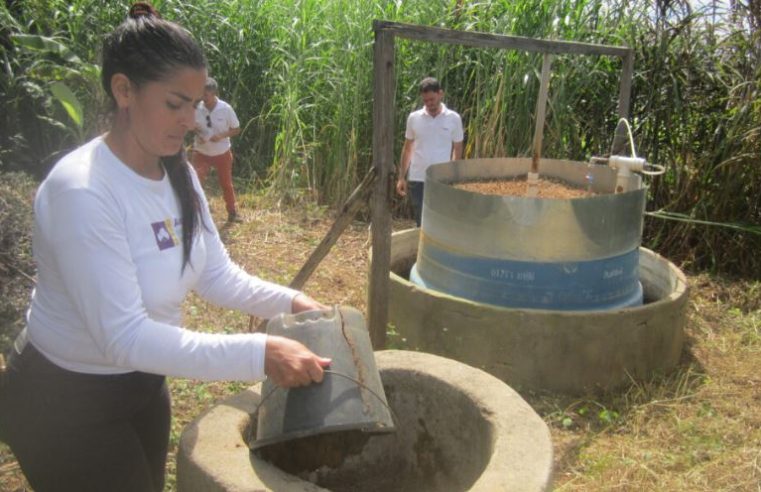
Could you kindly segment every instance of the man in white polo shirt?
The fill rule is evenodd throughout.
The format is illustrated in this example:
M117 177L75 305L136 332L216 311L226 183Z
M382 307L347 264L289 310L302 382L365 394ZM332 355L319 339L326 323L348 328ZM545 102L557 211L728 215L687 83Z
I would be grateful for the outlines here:
M421 109L411 112L407 119L404 145L402 151L396 188L399 195L406 196L409 192L417 226L420 227L423 201L423 193L426 169L432 164L462 159L464 133L460 115L446 107L442 102L444 92L436 79L429 77L422 80L419 87L423 105Z
M202 185L211 167L215 167L228 214L228 222L239 222L240 218L237 211L232 178L232 171L233 157L230 138L240 133L240 123L232 107L226 102L218 98L218 84L213 78L209 77L206 82L203 99L196 108L195 120L196 126L192 158L192 162Z

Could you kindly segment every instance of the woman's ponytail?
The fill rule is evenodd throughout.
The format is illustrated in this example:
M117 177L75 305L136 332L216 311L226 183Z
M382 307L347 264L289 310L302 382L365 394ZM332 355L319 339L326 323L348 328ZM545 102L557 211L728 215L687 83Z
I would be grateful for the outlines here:
M162 162L172 187L175 192L180 203L182 228L182 240L183 252L182 273L189 262L194 238L200 223L201 225L200 200L197 192L193 185L190 168L185 151L181 150L178 154L161 158Z

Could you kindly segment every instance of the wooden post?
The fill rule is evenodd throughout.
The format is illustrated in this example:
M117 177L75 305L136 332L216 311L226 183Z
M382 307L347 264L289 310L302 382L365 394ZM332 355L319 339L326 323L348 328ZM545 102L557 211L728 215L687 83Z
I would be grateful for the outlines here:
M531 172L538 175L539 161L541 157L542 145L548 94L551 66L553 55L544 53L543 58L540 87L536 107L536 112L535 131L533 141L533 150Z
M386 341L386 328L388 320L391 225L390 193L393 186L392 182L394 161L393 146L394 85L395 81L394 58L394 35L376 21L374 25L375 34L374 53L373 136L372 146L373 158L373 166L377 175L373 195L370 201L371 211L372 253L368 290L368 309L369 330L373 348L377 350L384 348Z
M631 49L623 47L557 40L549 40L467 31L463 31L427 26L416 25L384 21L374 21L374 30L382 29L391 32L394 36L403 38L436 43L444 43L486 48L510 49L531 52L562 54L594 54L623 57Z

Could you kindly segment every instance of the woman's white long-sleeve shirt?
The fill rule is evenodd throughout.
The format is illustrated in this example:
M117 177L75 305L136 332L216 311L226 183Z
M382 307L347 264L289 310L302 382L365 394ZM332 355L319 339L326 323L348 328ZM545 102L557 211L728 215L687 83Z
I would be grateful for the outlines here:
M201 199L202 219L192 247L191 261L182 273L181 213L179 203L167 176L158 181L139 176L112 153L100 136L62 158L39 187L35 201L35 225L33 251L38 270L38 279L27 318L29 341L54 363L68 370L97 374L114 374L136 371L209 380L223 379L254 380L264 377L265 334L212 334L195 332L181 327L181 303L191 289L210 302L266 318L291 310L292 300L298 292L249 275L231 261L210 216L207 201L193 171L193 183Z

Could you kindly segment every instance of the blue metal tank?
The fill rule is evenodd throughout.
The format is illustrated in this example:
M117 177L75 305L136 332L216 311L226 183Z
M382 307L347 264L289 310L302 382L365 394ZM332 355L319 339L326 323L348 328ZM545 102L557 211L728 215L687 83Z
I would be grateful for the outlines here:
M453 184L460 182L500 179L513 179L527 174L532 163L527 157L454 161L429 167L426 176L422 223L417 260L409 275L413 283L457 297L505 307L559 310L609 310L641 305L644 299L638 274L639 257L646 192L638 175L632 175L628 192L615 194L616 171L608 167L572 161L541 159L540 175L590 189L598 194L582 198L564 199L487 195L457 188Z

